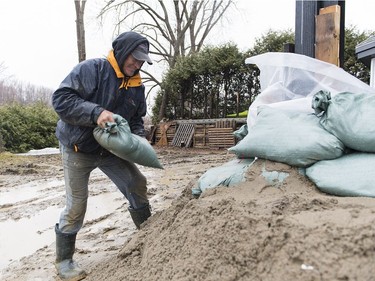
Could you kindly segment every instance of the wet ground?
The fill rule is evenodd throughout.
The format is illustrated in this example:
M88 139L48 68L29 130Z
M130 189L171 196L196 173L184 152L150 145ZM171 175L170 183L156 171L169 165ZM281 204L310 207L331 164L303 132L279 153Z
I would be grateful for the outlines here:
M2 154L0 169L0 263L1 277L7 280L54 280L55 274L53 266L55 233L54 226L64 205L65 193L60 153L55 148L39 151L33 151L26 155L18 155ZM87 212L85 219L85 224L77 238L78 253L81 243L89 243L92 250L91 261L96 259L95 253L109 252L114 254L132 235L136 230L127 212L127 203L123 196L99 169L93 171L90 180L89 189L90 193ZM149 196L154 213L167 207L173 199L177 198L192 179L196 179L208 169L235 157L222 150L203 150L172 148L156 148L159 158L165 169L162 170L138 166L148 179ZM39 274L31 261L33 256L37 256L41 252L44 260L39 266ZM29 266L24 264L27 259ZM27 279L17 279L21 276Z
M130 280L134 281L187 280L203 281L212 280L230 281L267 280L308 280L313 281L374 280L375 238L375 209L374 198L362 197L340 197L323 193L295 167L258 158L246 172L245 181L231 188L219 187L206 190L197 200L189 191L198 183L198 178L212 168L231 161L235 158L224 150L203 150L172 148L155 148L165 170L139 167L149 180L149 194L153 216L137 232L127 211L127 203L113 184L99 171L94 171L90 183L89 209L83 226L77 237L75 259L88 273L87 281L117 281ZM0 154L0 222L1 226L0 249L1 266L0 281L58 281L54 267L55 249L53 228L64 205L64 189L60 155L8 156Z

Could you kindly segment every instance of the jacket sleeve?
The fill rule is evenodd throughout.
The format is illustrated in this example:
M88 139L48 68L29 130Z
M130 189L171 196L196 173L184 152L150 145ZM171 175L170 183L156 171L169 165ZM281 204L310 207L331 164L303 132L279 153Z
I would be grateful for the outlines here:
M57 90L52 94L52 105L62 121L72 125L95 127L97 118L104 109L96 103L94 102L97 87L98 75L95 65L92 61L86 61L77 65L63 81Z
M140 102L136 112L132 118L131 116L130 123L129 123L132 133L133 133L142 137L146 137L146 133L144 127L144 123L143 118L146 114L147 110L147 106L145 96L144 94L145 90L144 86L142 86L142 98Z

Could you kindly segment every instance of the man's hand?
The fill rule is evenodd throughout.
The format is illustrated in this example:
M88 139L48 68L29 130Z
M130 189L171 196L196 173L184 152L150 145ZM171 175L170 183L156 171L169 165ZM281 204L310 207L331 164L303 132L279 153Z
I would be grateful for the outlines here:
M107 122L115 122L114 118L113 117L113 113L107 110L104 110L99 116L97 120L97 123L101 128L105 128Z

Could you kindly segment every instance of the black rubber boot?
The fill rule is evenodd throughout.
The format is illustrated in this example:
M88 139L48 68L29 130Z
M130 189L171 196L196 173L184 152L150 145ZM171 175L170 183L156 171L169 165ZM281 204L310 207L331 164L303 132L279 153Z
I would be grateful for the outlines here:
M132 219L138 230L139 228L140 230L140 225L148 219L151 215L150 205L146 205L146 206L139 209L134 209L131 207L128 208L129 211Z
M76 281L84 279L87 275L85 271L80 268L77 263L72 260L75 249L76 234L65 234L60 231L57 223L55 227L56 239L56 261L55 266L57 270L59 277L63 280L72 281Z

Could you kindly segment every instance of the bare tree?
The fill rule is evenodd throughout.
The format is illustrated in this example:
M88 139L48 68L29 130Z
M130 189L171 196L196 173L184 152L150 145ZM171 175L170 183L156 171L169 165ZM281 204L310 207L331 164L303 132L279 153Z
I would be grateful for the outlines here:
M84 61L86 58L85 36L84 21L84 12L85 8L86 0L74 0L75 4L76 14L76 24L77 38L78 56L79 62Z
M106 3L99 16L103 17L112 12L117 15L116 30L120 31L123 26L131 26L130 29L141 33L147 36L151 45L150 53L158 57L159 62L165 61L169 67L173 69L178 57L185 56L199 51L202 47L206 38L215 25L218 23L230 6L234 5L235 0L172 0L168 1L158 0L139 1L135 0L111 0ZM167 92L163 91L162 105L159 111L159 119L164 118L168 96ZM155 83L151 90L162 83L149 73L145 71L146 77L145 82L152 81Z
M1 63L0 61L0 81L1 79L5 74L5 70L6 72L7 68L5 64L6 63L2 61Z
M5 71L6 73L7 68L4 61L0 62L0 106L3 102L6 94L5 91L5 83L4 81L6 77Z
M51 95L53 90L46 87L40 86L36 86L29 83L25 83L15 79L8 79L5 81L0 81L0 105L12 103L26 104L38 102L41 102L47 105L51 105Z

